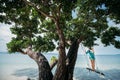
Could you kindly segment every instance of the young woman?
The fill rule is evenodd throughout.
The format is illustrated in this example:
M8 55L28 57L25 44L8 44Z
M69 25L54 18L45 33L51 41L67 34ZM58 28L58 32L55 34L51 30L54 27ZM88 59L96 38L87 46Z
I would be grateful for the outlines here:
M91 64L92 70L95 70L95 60L94 49L90 47L88 51L86 53L89 57Z

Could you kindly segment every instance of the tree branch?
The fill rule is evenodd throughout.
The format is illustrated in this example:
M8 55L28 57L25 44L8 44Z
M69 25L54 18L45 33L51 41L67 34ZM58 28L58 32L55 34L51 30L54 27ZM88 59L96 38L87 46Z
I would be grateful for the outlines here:
M83 39L84 41L84 37L82 36L76 41L78 41L78 45Z
M50 65L50 66L51 71L58 62L58 60L56 60L51 64Z
M34 7L37 11L43 15L43 16L48 17L54 20L56 19L52 16L51 16L44 12L40 9L39 10L39 6L31 2L26 1L28 0L22 0L28 5Z
M23 54L28 54L21 49L18 49L18 53L19 52Z

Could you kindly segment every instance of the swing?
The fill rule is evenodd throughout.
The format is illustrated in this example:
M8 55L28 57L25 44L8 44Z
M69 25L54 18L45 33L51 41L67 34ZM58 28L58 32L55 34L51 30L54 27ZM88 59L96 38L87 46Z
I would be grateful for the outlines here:
M105 74L101 72L100 71L95 69L96 70L94 70L90 68L89 63L87 63L88 67L86 67L87 70L92 71L103 76L105 76ZM81 47L82 49L85 53L85 56L88 60L88 56L87 58L85 47L84 49L81 43ZM97 65L97 64L96 63L96 65ZM97 68L98 70L98 67Z
M90 71L92 71L99 74L103 76L105 76L105 74L97 70L92 70L92 69L87 67L86 69Z

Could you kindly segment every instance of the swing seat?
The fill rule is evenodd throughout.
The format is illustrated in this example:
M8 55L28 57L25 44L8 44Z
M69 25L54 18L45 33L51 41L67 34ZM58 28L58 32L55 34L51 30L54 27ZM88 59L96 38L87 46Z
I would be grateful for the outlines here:
M86 69L90 71L92 71L103 76L105 76L105 74L97 70L93 70L93 69L87 67Z

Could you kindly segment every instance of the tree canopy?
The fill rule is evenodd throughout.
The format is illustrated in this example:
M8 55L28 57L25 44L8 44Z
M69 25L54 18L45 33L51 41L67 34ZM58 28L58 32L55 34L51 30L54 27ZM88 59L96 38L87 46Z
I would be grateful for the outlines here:
M120 19L120 15L119 17L120 11L119 7L120 2L119 0L113 1L115 0L94 0L96 1L88 0L30 0L28 3L27 0L1 0L0 3L0 22L8 24L12 23L16 24L11 28L11 32L17 36L13 38L12 38L11 42L7 44L9 52L16 52L18 48L24 48L31 44L32 44L34 49L37 51L45 52L52 51L59 45L59 37L57 34L55 21L59 19L60 28L62 29L66 42L67 40L74 41L74 39L76 39L83 38L82 43L86 46L91 46L95 45L94 41L98 39L96 38L101 38L102 43L106 45L106 46L111 44L116 46L114 47L119 48L120 48L120 41L115 39L118 36L120 36L120 32L119 28L113 27L109 27L108 24L107 18L109 18L117 23L119 23ZM76 13L76 18L73 18L72 14L73 11L75 15ZM67 43L65 47L68 47Z

